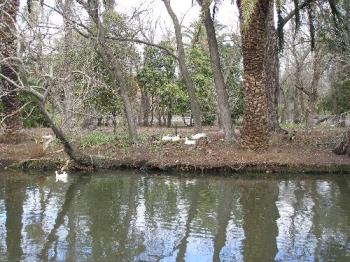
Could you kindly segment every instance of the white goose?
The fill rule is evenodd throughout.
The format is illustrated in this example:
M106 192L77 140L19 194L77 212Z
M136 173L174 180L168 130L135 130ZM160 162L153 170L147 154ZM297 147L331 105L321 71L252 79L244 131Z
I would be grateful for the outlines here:
M175 142L180 141L181 137L178 135L174 136L168 135L164 136L162 138L163 143L164 142Z
M64 171L63 172L55 171L55 174L56 182L60 182L59 181L66 183L68 182L68 173Z
M203 133L198 133L196 134L191 136L191 139L196 140L203 138L206 138L207 136L207 134Z
M186 137L185 140L184 144L187 145L196 145L196 140L191 140Z

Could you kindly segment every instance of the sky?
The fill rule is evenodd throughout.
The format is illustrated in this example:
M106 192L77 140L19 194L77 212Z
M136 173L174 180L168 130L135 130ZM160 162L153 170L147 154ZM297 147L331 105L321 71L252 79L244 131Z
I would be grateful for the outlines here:
M162 0L117 0L117 9L127 14L132 12L133 9L136 8L142 4L149 7L153 15L155 21L159 18L160 27L171 28L173 28L172 22L167 12ZM184 19L183 20L183 26L188 26L192 22L199 19L200 8L196 2L197 1L193 1L196 4L192 5L192 1L193 0L172 0L171 5L180 20ZM231 0L223 0L220 5L218 11L216 15L216 19L222 24L227 26L227 31L237 30L238 26L238 11L235 5L231 4ZM158 33L161 34L161 28L160 28Z
M142 7L142 9L149 9L147 20L158 21L158 25L156 31L155 41L159 41L169 28L173 33L173 27L172 22L166 10L162 0L116 0L116 10L127 15L131 15L136 8ZM191 23L199 19L200 9L195 0L171 0L171 5L178 17L184 27L186 27ZM231 0L222 0L216 15L216 19L222 24L227 26L226 31L230 32L234 31L237 32L238 28L238 11L235 5L231 4ZM60 25L62 22L62 18L60 15L53 13L50 18L52 24ZM55 4L55 0L44 0L45 4L52 6ZM26 4L27 0L21 0L21 7L23 8Z

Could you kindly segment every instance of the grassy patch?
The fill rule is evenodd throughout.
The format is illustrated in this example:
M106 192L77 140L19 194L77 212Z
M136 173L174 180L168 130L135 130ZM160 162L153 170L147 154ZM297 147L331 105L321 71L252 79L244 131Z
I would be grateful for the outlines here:
M86 134L81 137L79 143L81 147L86 148L84 147L96 146L105 145L116 144L117 140L113 133L96 132L92 132L87 134Z

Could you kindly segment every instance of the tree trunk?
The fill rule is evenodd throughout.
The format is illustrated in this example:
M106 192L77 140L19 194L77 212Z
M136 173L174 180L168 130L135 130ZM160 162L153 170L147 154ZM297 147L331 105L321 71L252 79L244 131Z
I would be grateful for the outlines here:
M166 8L173 22L175 32L177 47L179 67L182 79L187 89L190 101L191 109L192 114L194 118L194 124L196 132L202 132L201 112L199 104L195 92L195 87L193 83L189 72L186 64L186 60L183 42L182 37L181 26L176 15L170 5L170 0L163 0Z
M63 17L64 21L64 51L63 49L64 59L63 64L64 70L64 74L63 89L64 93L63 110L63 119L62 123L64 128L71 129L73 126L72 119L73 121L73 92L72 83L70 78L71 76L71 72L70 53L72 48L73 42L73 29L70 23L73 15L72 11L73 5L73 0L64 0L64 7L63 11L64 15Z
M171 107L169 107L167 111L167 126L168 128L171 127L172 116Z
M270 131L278 131L282 130L279 124L278 109L278 100L280 88L279 83L279 63L278 44L277 31L276 33L274 14L274 1L269 1L269 8L266 26L267 26L267 43L265 65L266 80L267 102L267 115L268 127Z
M146 90L143 89L145 88L141 88L141 99L140 114L141 118L140 121L144 127L149 125L149 119L148 121L149 116L150 106L149 98Z
M0 60L8 59L0 64L1 74L15 82L19 79L16 72L17 67L15 63L12 62L11 58L17 58L17 49L16 22L16 18L19 6L19 0L8 1L4 0L0 0L0 19L1 23L0 30ZM5 132L9 135L14 134L21 128L20 111L20 104L15 86L6 80L0 78L0 84L2 84L4 93L1 97L4 109L4 115L5 117L4 122L6 126Z
M266 23L269 7L269 1L265 0L258 0L255 5L255 9L246 25L242 22L242 8L240 0L239 5L241 15L243 59L244 71L244 118L242 140L243 144L246 148L254 150L265 149L268 147L268 133L267 110L266 83L266 78L264 66L267 42L267 36Z
M113 80L113 82L118 91L123 103L124 112L126 117L128 127L128 131L130 139L134 141L137 139L137 131L135 122L134 115L130 101L128 95L127 84L123 75L122 67L118 59L114 56L112 51L106 43L104 43L104 39L101 39L99 45L99 51L102 56L104 64L107 68Z
M214 80L216 91L220 118L220 123L223 129L225 137L225 140L233 140L232 126L231 115L227 91L225 85L224 78L221 70L221 66L220 57L218 49L218 45L216 37L215 29L213 21L211 17L209 6L202 4L202 1L198 1L202 6L203 17L204 23L206 30L209 49Z
M320 50L318 49L312 54L314 54L313 59L313 74L309 93L307 94L308 96L308 110L309 108L308 114L309 114L307 118L306 119L306 126L309 130L309 128L313 128L314 124L314 120L316 116L316 108L318 97L318 89L320 78L321 80L322 73L324 69L322 58L321 59L322 54Z

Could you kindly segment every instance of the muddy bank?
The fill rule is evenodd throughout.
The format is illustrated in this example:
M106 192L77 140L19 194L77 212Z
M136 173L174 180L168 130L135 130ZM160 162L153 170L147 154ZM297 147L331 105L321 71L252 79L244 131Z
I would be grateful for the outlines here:
M269 174L274 173L313 173L318 174L325 173L350 174L350 158L346 156L339 156L332 153L335 138L344 130L315 130L310 134L298 130L293 138L279 134L275 134L271 137L269 150L262 152L253 152L242 149L236 143L226 143L222 141L216 130L207 129L208 139L198 143L194 146L189 146L180 141L176 143L162 143L159 139L163 134L170 133L172 129L145 129L141 131L144 140L137 144L128 145L120 140L111 140L109 136L111 131L103 130L98 134L99 140L94 142L90 139L86 144L86 137L79 138L73 138L80 151L88 155L98 156L103 162L102 169L114 170L124 168L131 168L146 171L156 171L198 173L224 174L253 172ZM59 143L53 143L46 152L41 150L40 138L45 134L50 133L50 129L35 129L27 132L32 138L28 141L13 145L0 143L0 169L49 170L67 169L76 170L82 169L68 160ZM191 134L191 129L178 130L185 136ZM99 138L105 136L105 142ZM95 171L92 168L86 171Z
M105 170L132 169L137 169L146 172L153 172L157 171L162 172L178 172L200 174L231 174L252 173L275 174L350 174L350 164L332 165L299 165L280 163L259 163L255 162L237 163L230 163L217 165L213 164L205 164L199 165L188 163L157 163L153 161L127 160L123 160L111 159L105 166ZM0 169L10 169L50 171L59 170L64 167L73 171L83 170L78 166L71 162L67 168L67 161L64 159L52 159L42 158L42 159L12 160L0 160ZM84 169L84 171L97 171L103 169Z

